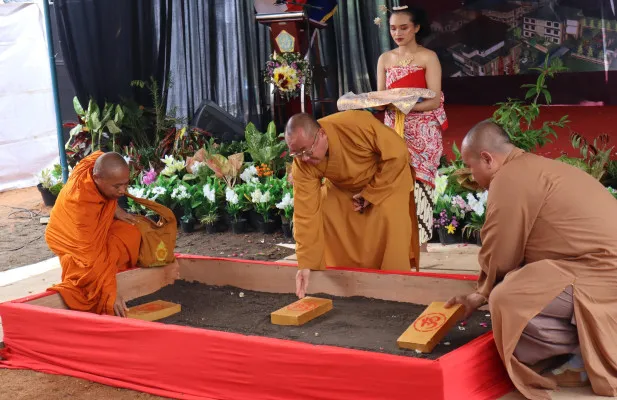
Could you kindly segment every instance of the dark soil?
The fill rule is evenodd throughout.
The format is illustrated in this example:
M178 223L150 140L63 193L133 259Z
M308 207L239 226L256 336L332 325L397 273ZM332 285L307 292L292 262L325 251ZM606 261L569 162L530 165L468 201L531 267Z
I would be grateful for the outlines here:
M194 282L176 281L173 285L169 285L150 295L131 301L129 307L156 300L164 300L181 304L182 312L159 321L163 323L196 327L244 334L293 340L320 345L327 345L431 359L435 359L467 343L491 329L490 318L485 312L476 312L469 320L453 328L431 354L419 354L414 351L399 349L396 340L424 310L427 306L357 297L344 298L325 295L314 296L333 299L334 309L300 327L272 325L270 321L270 313L297 300L295 294L276 294L251 291L230 287L216 287Z

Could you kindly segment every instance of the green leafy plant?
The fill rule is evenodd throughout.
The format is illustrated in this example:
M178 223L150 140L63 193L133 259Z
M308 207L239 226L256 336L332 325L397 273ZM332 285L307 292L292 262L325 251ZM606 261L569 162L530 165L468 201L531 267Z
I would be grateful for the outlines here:
M533 124L540 115L540 106L539 101L542 96L548 106L553 100L546 83L548 78L552 78L555 74L567 70L558 59L550 60L548 53L542 67L532 68L540 73L535 84L525 84L520 87L528 89L524 101L516 99L509 99L505 102L496 103L499 107L492 116L492 120L503 128L508 134L513 144L527 152L551 142L550 136L557 137L554 128L563 128L569 123L567 114L557 121L545 121L540 128L534 128ZM532 98L530 104L525 102Z
M266 133L259 132L253 123L248 124L245 131L246 146L246 150L249 154L253 162L258 165L265 164L272 170L277 172L284 167L285 161L286 143L281 139L282 135L277 135L276 131L276 127L273 121L269 124Z
M38 177L39 182L43 188L49 190L55 197L59 194L64 185L62 178L62 168L60 164L56 164L51 168L47 168L42 170Z
M122 132L120 128L124 115L124 111L120 105L106 103L102 111L93 99L89 100L88 108L84 110L76 95L73 100L74 109L79 118L80 123L71 129L69 142L79 133L83 131L89 132L91 151L101 148L101 142L105 131L110 133L112 137L112 150L115 150L115 141L116 135Z
M614 147L608 147L608 143L610 139L609 135L605 134L598 135L593 141L591 145L584 137L577 133L573 133L570 138L572 146L580 151L581 158L571 158L566 156L562 156L558 159L569 164L577 167L588 173L599 181L603 180L610 168L612 173L615 167L610 158Z

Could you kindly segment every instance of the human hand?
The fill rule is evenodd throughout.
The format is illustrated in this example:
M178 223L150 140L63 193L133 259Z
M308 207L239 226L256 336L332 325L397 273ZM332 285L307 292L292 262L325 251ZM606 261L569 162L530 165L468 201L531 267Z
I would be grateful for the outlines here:
M358 212L363 213L366 208L370 206L371 203L362 197L360 193L357 194L352 197L353 205L353 209Z
M301 299L305 297L308 287L310 274L311 270L309 269L301 269L297 271L296 278L296 295Z
M123 318L127 316L127 313L129 310L127 306L122 297L118 293L116 296L116 300L114 304L114 314L117 316L123 317Z
M120 207L118 206L116 210L114 215L115 219L128 223L132 225L136 225L137 219L134 215L127 212Z
M452 298L445 304L444 308L450 308L455 305L459 304L463 306L465 310L465 313L463 319L466 319L470 317L470 315L480 307L486 303L487 299L483 296L478 293L471 293L473 294L456 296Z

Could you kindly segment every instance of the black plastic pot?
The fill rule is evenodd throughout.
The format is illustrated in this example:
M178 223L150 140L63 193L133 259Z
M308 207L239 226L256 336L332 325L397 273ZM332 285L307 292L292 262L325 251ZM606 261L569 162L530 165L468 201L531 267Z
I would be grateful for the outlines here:
M45 206L52 207L54 206L57 198L57 196L53 195L49 189L45 188L43 188L42 184L38 183L37 188L41 194Z

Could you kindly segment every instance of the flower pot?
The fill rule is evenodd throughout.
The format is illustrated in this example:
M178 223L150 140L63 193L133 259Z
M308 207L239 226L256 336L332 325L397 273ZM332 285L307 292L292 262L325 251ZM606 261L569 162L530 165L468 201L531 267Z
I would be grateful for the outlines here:
M247 228L247 220L245 219L237 219L239 220L231 221L231 224L230 222L232 232L235 234L241 234L246 232Z
M259 231L265 234L273 234L276 230L276 226L275 222L271 220L267 221L260 221L259 224Z
M293 231L292 227L290 223L283 223L282 225L282 229L284 237L289 238L293 238Z
M448 234L447 230L448 229L444 227L440 227L439 229L438 227L438 234L440 242L443 245L448 245L455 244L459 242L458 238L456 234Z
M189 220L191 221L182 221L180 222L181 228L184 233L190 233L194 232L194 220Z
M182 217L184 216L184 210L181 208L177 207L172 210L174 214L176 219L177 225L180 225Z
M43 188L42 184L38 183L37 188L41 194L45 206L52 207L54 206L57 198L57 196L53 195L49 189L45 188Z
M218 231L216 223L209 223L204 225L205 227L206 232L209 234L213 234L218 232Z

